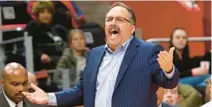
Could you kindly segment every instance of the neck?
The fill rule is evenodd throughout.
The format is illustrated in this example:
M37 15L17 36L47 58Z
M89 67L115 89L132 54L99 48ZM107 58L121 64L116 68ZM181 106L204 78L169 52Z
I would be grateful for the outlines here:
M183 50L176 49L177 57L178 55L179 59L182 59Z
M112 47L108 45L108 46L112 52L114 52L116 48L115 46L113 47L112 45Z

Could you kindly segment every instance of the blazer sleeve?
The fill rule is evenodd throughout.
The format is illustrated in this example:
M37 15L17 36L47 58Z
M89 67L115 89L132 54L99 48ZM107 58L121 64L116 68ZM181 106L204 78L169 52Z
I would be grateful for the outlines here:
M57 101L57 106L61 106L65 105L74 106L83 105L83 78L84 70L81 74L78 84L74 87L69 89L58 92L55 93ZM90 52L87 57L88 60L89 58Z
M58 92L55 93L57 101L57 106L69 105L73 106L82 105L83 103L83 75L82 77L83 73L82 72L82 74L78 83L75 87L65 90Z
M171 71L174 72L174 74L172 78L172 79L167 78L165 75L163 70L161 69L159 64L157 60L158 55L161 50L162 52L162 47L159 45L154 45L151 50L149 58L149 68L152 73L152 78L153 82L162 87L169 89L176 87L178 83L180 75L178 70L175 66L175 71Z

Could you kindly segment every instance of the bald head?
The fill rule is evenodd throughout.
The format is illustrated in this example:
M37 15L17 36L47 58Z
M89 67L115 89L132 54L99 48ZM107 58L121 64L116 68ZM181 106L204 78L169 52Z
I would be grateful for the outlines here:
M3 71L2 78L5 78L11 75L18 75L22 74L27 75L27 71L26 70L21 64L14 62L7 64L4 69Z
M29 83L32 83L37 86L38 84L35 74L31 72L28 72L28 79Z
M3 90L5 94L9 99L15 103L17 103L21 101L23 101L24 97L22 94L22 92L27 91L28 85L28 75L27 71L21 64L14 62L7 64L4 69L3 72L3 74L1 80L2 85L3 83L2 87L3 85Z

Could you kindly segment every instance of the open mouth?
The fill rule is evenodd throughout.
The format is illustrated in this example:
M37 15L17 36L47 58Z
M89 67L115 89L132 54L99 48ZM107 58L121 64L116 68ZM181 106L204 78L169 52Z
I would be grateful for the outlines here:
M119 32L116 30L114 30L110 33L114 34L118 34Z
M112 37L113 38L117 37L119 35L120 31L115 29L112 29L110 32L110 33Z

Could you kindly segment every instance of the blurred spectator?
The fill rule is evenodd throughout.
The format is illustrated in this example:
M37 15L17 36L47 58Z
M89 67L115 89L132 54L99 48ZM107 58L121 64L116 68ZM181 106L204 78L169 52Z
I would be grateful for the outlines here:
M211 84L211 80L212 78L207 80L207 85L205 89L205 102L208 102L212 99L212 95L211 90L212 92L211 88L212 90Z
M209 73L211 74L211 65L210 67L211 63L211 58L212 50L209 51L205 53L205 55L201 58L201 62L202 61L206 62L205 61L209 62L209 70L210 72Z
M55 35L53 34L51 29L52 27L51 23L52 21L52 15L54 11L54 6L52 2L50 1L38 1L40 2L36 2L33 6L33 12L37 18L38 19L27 24L26 30L29 34L29 35L33 37L33 42L34 60L35 70L46 69L51 69L55 68L60 56L63 50L63 41L60 36Z
M27 70L21 65L17 63L13 62L8 64L7 64L4 69L2 74L2 78L0 80L3 85L3 90L4 91L0 92L0 107L43 107L40 105L34 104L30 102L26 99L22 93L23 92L27 91L28 87L28 77Z
M36 91L32 88L30 84L32 83L37 86L38 86L38 84L35 74L31 72L28 72L28 79L29 85L28 90L29 92L33 92Z
M190 85L178 84L178 86L172 89L164 89L164 93L163 102L165 102L171 105L175 105L175 106L177 105L181 107L200 107L200 106L202 103L202 101L200 93L197 91L191 86Z
M69 29L74 28L80 28L78 27L86 22L85 17L82 12L80 8L79 8L75 2L76 1L70 1L72 0L68 1L60 0L59 1L55 1L53 2L55 5L55 13L53 19L54 17L54 24L60 24ZM35 20L36 18L32 11L32 8L35 3L35 1L31 1L28 3L27 10L31 17Z
M85 17L82 12L80 8L79 8L75 2L75 1L68 0L70 1L68 1L60 0L57 2L55 2L56 6L56 11L59 10L63 9L67 11L65 12L67 13L70 18L71 16L71 20L68 21L70 22L69 25L70 23L73 27L74 28L78 28L86 22ZM59 15L56 15L56 16L59 20L57 21L60 21L61 18L57 17Z
M208 82L207 88L205 89L209 92L206 94L209 94L209 100L210 98L209 102L208 102L202 106L200 107L211 107L212 105L212 88L211 84L212 78L210 78Z
M74 30L70 30L68 37L68 43L69 48L66 48L63 53L63 54L59 61L57 65L57 68L69 69L70 70L69 74L70 78L70 86L74 86L80 76L81 72L82 70L83 72L86 62L86 57L88 52L88 48L86 46L86 42L84 34L81 30L77 29L72 29ZM60 85L61 85L62 76L62 72L58 72L60 71L56 72L55 71L54 78L54 82Z
M170 46L171 47L175 47L174 56L174 63L177 69L178 68L180 72L180 78L181 76L180 83L189 84L195 87L201 87L204 80L209 77L208 72L208 68L202 66L198 67L195 66L199 65L196 63L199 61L195 61L189 57L188 37L188 33L182 28L178 28L174 29L171 35Z
M167 103L171 105L176 106L177 105L179 101L178 89L177 85L175 88L171 89L164 89L164 91L163 102Z
M160 107L176 107L174 106L170 106L169 104L162 102L164 94L164 88L161 87L160 86L156 92L157 98L157 106Z
M0 70L0 79L2 78L3 74L3 70ZM2 82L0 81L0 93L2 89Z

